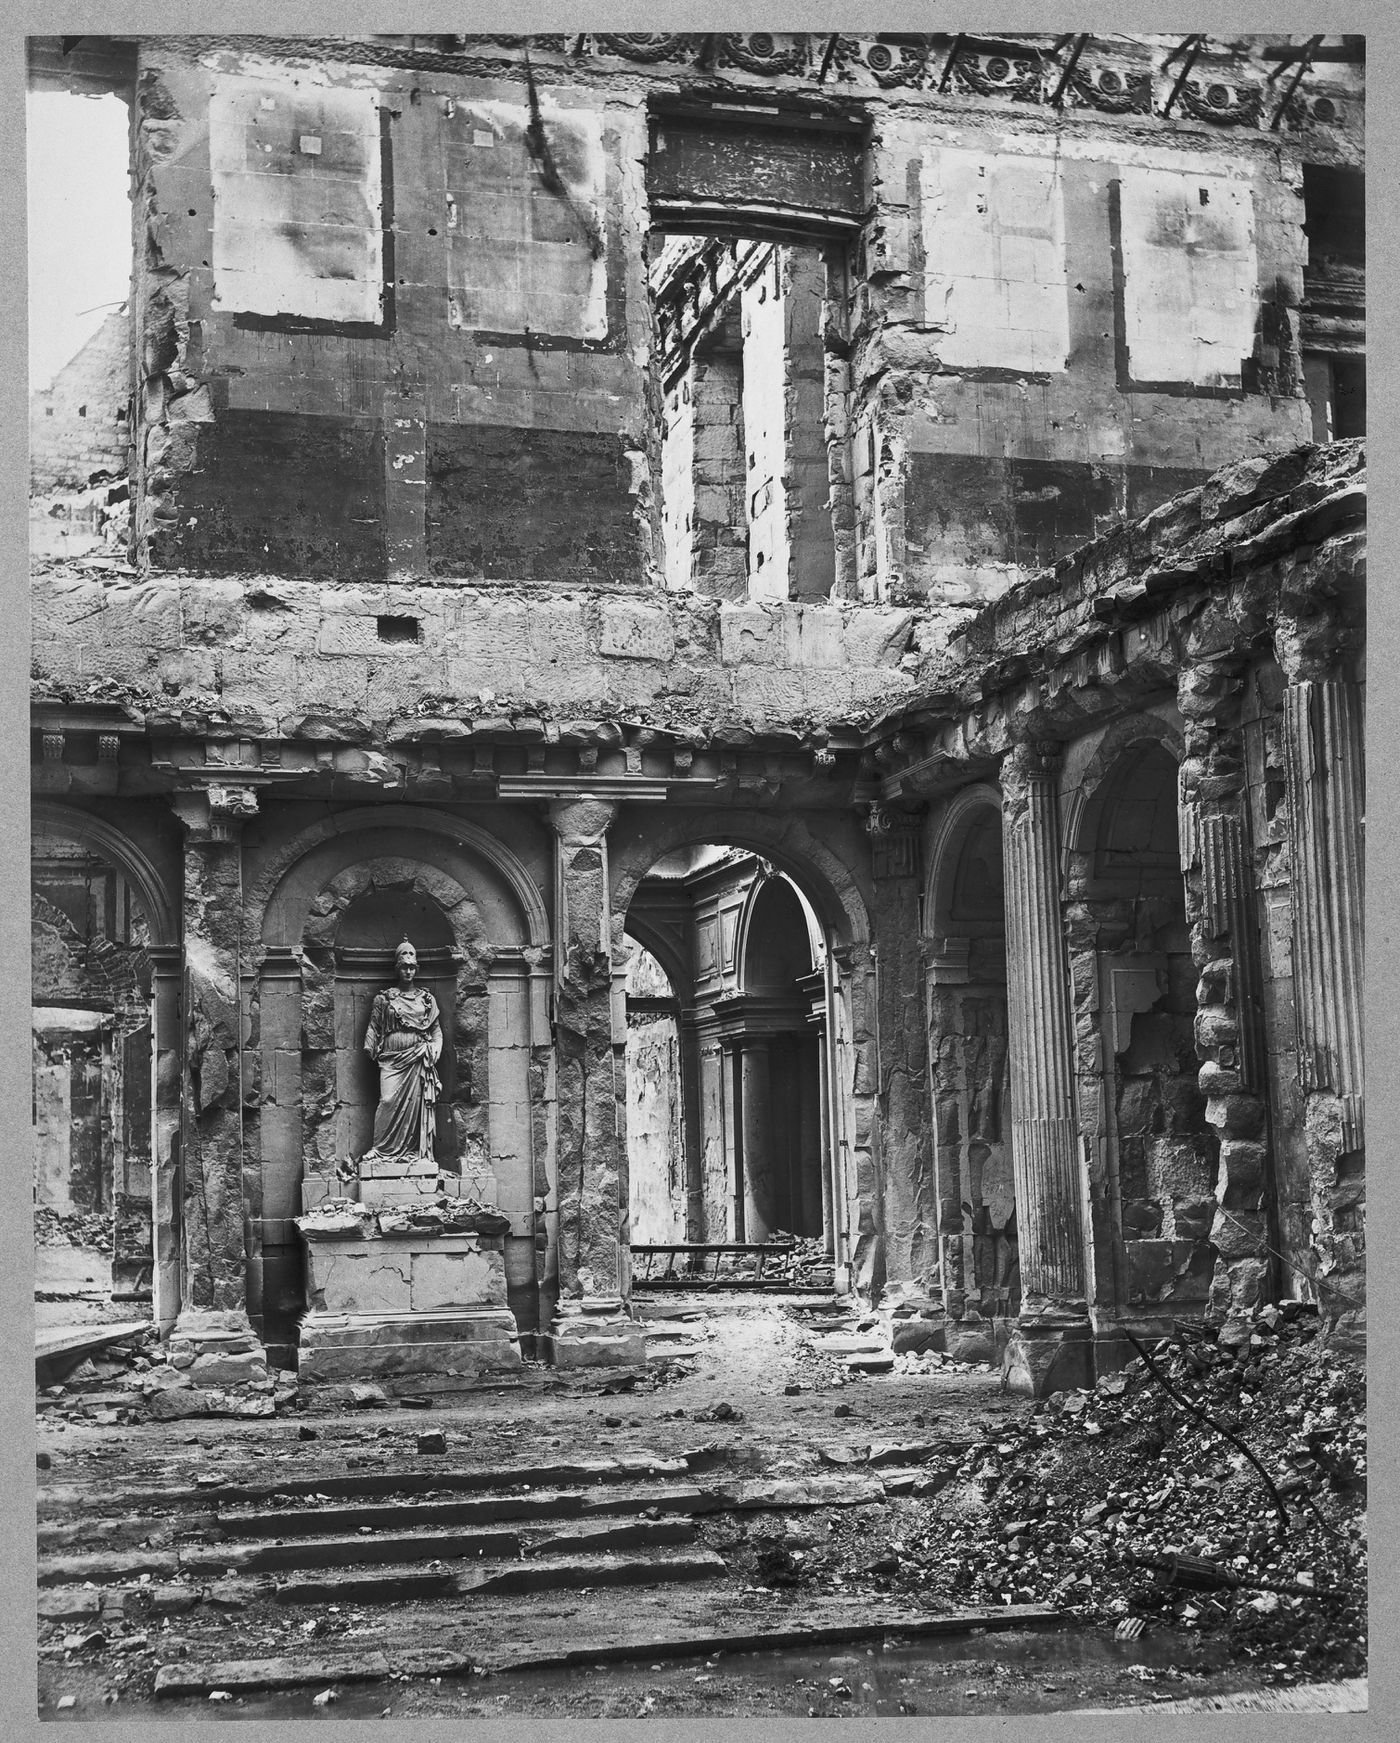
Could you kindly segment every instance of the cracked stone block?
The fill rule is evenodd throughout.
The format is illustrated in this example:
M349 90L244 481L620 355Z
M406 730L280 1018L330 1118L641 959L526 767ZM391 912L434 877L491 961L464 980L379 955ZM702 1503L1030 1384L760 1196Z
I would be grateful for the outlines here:
M504 1259L498 1245L479 1244L479 1236L434 1236L307 1242L308 1296L317 1312L331 1314L399 1315L481 1305L504 1306L506 1301Z

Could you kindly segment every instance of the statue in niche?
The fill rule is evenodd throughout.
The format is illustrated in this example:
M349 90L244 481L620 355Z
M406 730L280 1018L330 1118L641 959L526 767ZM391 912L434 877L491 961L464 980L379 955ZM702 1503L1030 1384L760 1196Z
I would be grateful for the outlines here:
M421 1172L435 1168L436 1104L442 1086L436 1067L444 1043L437 1001L426 988L416 985L417 957L413 944L405 937L395 952L397 984L379 991L373 1002L363 1047L380 1069L380 1096L375 1115L371 1148L359 1161L418 1164Z

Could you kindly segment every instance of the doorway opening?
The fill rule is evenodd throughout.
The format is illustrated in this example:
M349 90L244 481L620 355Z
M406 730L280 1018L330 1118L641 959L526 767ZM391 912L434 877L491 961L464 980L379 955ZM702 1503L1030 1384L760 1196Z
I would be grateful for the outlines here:
M625 1052L629 1217L634 1287L759 1286L831 1289L836 1255L834 1119L828 942L809 900L793 880L753 851L709 844L668 853L640 880L627 913L624 979L627 1024Z
M818 600L838 595L838 529L850 533L850 474L843 460L845 370L826 344L834 309L844 312L845 246L671 233L652 236L649 273L658 326L659 443L665 578L668 588L729 599Z

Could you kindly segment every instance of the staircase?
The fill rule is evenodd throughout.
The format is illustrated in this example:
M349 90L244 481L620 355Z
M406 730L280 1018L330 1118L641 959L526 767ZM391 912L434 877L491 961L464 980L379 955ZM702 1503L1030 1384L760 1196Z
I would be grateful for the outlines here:
M137 1486L40 1480L38 1594L42 1663L63 1656L66 1676L87 1639L93 1653L126 1653L137 1686L168 1698L428 1675L449 1675L862 1636L883 1628L929 1633L955 1620L873 1610L870 1601L757 1597L703 1541L705 1520L724 1513L880 1505L907 1485L895 1474L852 1473L788 1480L736 1474L712 1445L671 1456L648 1452L467 1469L421 1456L400 1468L353 1471L308 1448L288 1474L252 1472L249 1456L231 1473ZM1022 1626L1045 1616L1019 1607L957 1622Z

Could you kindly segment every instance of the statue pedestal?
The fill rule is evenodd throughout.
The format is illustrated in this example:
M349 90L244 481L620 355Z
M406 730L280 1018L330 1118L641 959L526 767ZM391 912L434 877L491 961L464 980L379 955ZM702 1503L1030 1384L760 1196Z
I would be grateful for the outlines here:
M517 1328L506 1302L503 1237L494 1234L426 1231L383 1234L369 1206L299 1218L307 1253L309 1312L301 1324L298 1383L311 1386L371 1380L389 1393L465 1391L484 1379L520 1371L522 1364Z

